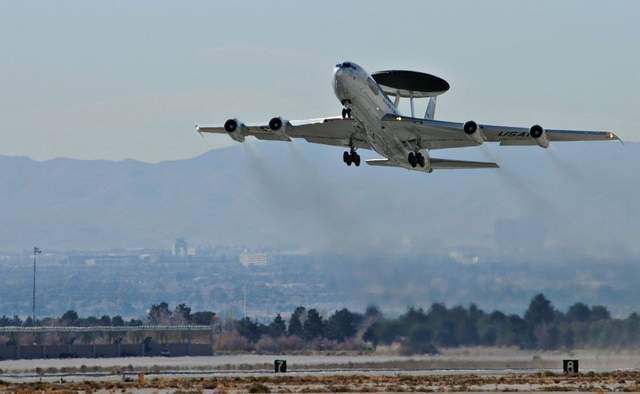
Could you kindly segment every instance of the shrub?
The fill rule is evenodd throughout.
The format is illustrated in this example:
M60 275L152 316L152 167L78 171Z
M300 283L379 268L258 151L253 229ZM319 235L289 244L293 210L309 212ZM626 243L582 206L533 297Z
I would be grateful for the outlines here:
M255 348L258 352L263 353L278 353L280 350L280 345L276 340L269 336L264 336L256 343Z
M224 333L218 336L215 346L216 351L248 351L253 349L249 342L248 339L242 336L236 331L231 331L233 332Z
M291 351L299 351L304 349L305 343L300 337L293 335L293 336L281 337L276 340L279 346L280 351L284 352Z

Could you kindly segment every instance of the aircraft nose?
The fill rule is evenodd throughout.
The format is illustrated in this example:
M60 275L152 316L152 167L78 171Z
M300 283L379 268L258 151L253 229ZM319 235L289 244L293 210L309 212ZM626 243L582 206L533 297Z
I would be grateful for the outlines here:
M345 72L344 68L337 66L334 70L334 79L337 80L342 80L345 76Z
M334 91L337 97L341 100L345 97L345 70L341 67L336 67L334 71L333 82Z

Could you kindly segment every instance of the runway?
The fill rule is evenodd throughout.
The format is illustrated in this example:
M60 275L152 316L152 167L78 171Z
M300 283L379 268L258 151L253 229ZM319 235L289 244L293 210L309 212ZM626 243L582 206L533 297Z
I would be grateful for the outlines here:
M533 352L514 349L454 349L435 356L401 356L384 354L300 355L224 355L201 357L147 357L91 359L56 359L0 361L0 380L5 385L0 391L11 391L12 387L42 387L79 390L88 384L92 390L117 388L133 392L150 388L161 390L165 387L180 386L194 387L206 392L206 387L223 385L228 392L244 392L254 383L269 385L271 391L335 391L336 387L350 391L365 391L371 389L377 391L408 391L447 390L466 391L470 389L482 391L507 390L586 390L590 387L606 390L635 389L640 379L640 355L633 352L615 352L579 351L568 354L560 352ZM562 358L580 358L582 374L573 377L562 375ZM287 359L288 373L274 375L273 363L276 358ZM140 373L144 374L144 384L138 381Z
M12 360L0 361L0 375L13 372L35 372L36 368L62 370L79 370L81 366L93 371L132 368L139 370L167 370L237 370L244 371L271 370L275 359L286 359L290 370L299 369L339 370L368 369L457 370L494 370L507 369L540 371L561 369L563 359L579 359L582 371L603 372L628 369L640 369L640 351L614 351L580 350L569 352L555 351L551 352L523 350L512 348L457 348L455 349L443 349L439 355L423 355L401 356L390 352L360 353L351 352L306 354L221 354L213 356L187 357L143 357Z

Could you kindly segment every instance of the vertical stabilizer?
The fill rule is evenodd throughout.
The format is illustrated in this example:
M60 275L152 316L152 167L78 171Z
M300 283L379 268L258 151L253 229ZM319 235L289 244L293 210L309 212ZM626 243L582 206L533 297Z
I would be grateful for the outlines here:
M435 113L437 96L432 96L434 97L430 97L428 103L427 108L425 114L425 119L432 120L434 119Z

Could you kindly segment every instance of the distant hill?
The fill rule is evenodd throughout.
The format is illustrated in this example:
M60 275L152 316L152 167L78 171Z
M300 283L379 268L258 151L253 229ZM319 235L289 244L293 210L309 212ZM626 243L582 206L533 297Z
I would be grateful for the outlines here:
M344 166L339 149L300 143L259 143L214 150L193 159L149 164L130 160L114 162L60 159L38 162L22 157L0 156L0 249L18 250L36 244L48 248L168 247L175 237L186 237L193 245L237 245L257 249L274 247L364 255L371 253L433 253L446 255L464 262L474 262L474 258L544 256L623 258L640 256L640 245L637 234L640 229L640 143L608 143L554 144L551 150L510 147L485 147L431 152L432 156L476 160L495 160L503 167L497 170L443 171L428 175L396 169ZM375 153L363 152L363 157L374 157Z

